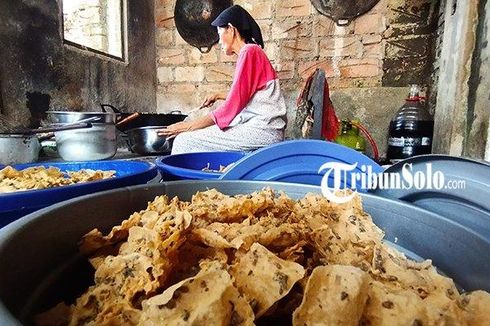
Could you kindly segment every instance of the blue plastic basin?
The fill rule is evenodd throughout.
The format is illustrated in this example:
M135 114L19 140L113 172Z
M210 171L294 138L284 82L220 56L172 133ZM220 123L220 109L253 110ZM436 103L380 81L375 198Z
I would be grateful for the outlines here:
M0 194L0 228L23 216L56 203L69 199L83 195L116 188L146 183L157 176L158 170L154 164L146 162L132 161L113 160L111 161L73 162L51 163L35 163L14 165L13 167L19 170L35 166L56 167L63 171L77 171L82 169L105 170L116 170L116 175L114 178L90 182L45 189L13 192L13 193Z
M168 181L173 180L196 180L217 179L223 174L216 172L208 172L202 171L209 163L209 168L213 170L219 170L220 166L226 166L235 162L242 158L247 154L240 152L203 152L199 153L193 153L170 155L159 158L156 160L156 164L160 170L164 180Z

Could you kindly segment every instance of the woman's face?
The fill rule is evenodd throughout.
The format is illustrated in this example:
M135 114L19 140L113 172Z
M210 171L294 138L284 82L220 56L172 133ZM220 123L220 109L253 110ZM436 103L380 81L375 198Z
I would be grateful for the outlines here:
M219 40L219 44L221 45L223 52L227 55L233 55L232 45L233 43L234 37L233 28L229 27L218 27Z

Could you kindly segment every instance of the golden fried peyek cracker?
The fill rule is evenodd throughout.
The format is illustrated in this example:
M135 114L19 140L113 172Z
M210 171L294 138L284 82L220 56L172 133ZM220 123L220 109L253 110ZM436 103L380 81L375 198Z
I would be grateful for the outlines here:
M205 267L194 277L186 279L168 288L161 294L153 297L143 302L143 310L139 325L253 325L254 315L252 309L245 299L234 286L230 274L218 263L214 262Z
M301 305L298 308L293 314L293 325L348 325L357 326L361 318L365 303L368 299L368 288L370 279L369 275L358 268L350 266L332 265L328 266L320 266L315 268L308 280Z
M236 263L231 267L230 272L235 280L235 284L238 288L240 292L244 294L253 308L257 318L264 314L273 304L283 297L286 296L296 282L304 276L305 272L304 268L299 264L281 259L260 244L254 243L248 252L238 257Z

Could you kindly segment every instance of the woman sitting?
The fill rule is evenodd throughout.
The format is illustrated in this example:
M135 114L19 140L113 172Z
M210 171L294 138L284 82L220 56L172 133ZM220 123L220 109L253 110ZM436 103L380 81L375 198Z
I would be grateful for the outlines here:
M231 89L226 97L218 94L206 98L202 106L209 106L219 99L225 100L219 107L208 115L192 121L179 122L159 131L160 136L175 137L171 154L212 151L251 151L283 140L286 123L286 106L279 84L277 74L263 50L264 45L260 29L256 22L246 10L236 4L222 12L211 24L218 28L219 41L225 54L230 56L236 54L238 55L235 72Z

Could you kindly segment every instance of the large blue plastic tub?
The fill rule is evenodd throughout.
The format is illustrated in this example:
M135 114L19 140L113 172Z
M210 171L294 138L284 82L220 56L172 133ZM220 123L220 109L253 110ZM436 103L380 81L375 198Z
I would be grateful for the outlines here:
M164 180L168 181L175 180L195 180L218 179L223 173L211 172L202 171L209 163L209 168L213 170L219 170L220 166L226 166L235 162L242 158L247 154L240 152L203 152L199 153L193 153L170 155L159 158L156 160L156 164L160 170Z
M12 193L0 194L0 228L25 215L56 203L69 199L83 195L116 188L146 183L157 176L158 171L155 165L147 162L133 161L112 160L111 161L72 162L54 163L36 163L15 165L14 168L20 170L35 166L56 167L63 171L77 171L82 169L105 170L116 170L116 175L114 178L90 182L45 189L14 192Z

